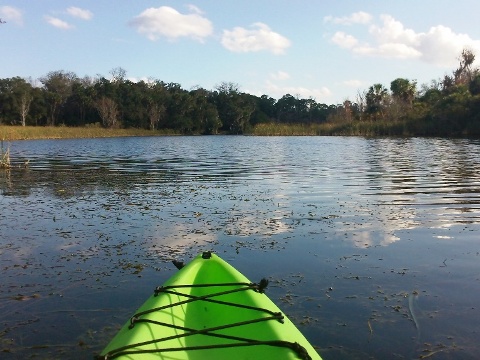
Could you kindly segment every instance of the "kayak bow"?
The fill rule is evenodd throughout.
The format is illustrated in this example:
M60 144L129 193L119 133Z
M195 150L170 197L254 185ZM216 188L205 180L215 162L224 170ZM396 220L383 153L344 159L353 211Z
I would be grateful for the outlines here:
M146 301L122 328L96 359L139 359L143 360L156 359L200 359L321 359L316 351L295 326L263 292L269 282L263 278L258 284L251 282L243 275L217 255L210 252L204 252L183 267L162 286L156 288L153 295Z

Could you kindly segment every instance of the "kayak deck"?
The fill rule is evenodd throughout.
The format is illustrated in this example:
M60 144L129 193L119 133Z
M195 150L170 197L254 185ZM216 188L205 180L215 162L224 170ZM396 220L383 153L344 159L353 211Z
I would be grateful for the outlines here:
M122 328L98 358L103 359L244 359L322 359L294 325L263 292L268 283L264 278L258 284L252 283L243 275L217 255L207 252L198 256L174 275L163 286L155 288L155 293L141 306L133 317Z

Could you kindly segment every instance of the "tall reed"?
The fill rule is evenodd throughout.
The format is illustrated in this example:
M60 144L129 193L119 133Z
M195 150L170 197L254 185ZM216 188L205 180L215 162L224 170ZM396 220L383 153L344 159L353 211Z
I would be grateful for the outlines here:
M318 124L289 124L269 123L257 124L250 134L260 136L368 136L404 136L408 135L405 123L401 122L397 122L379 121L375 122L371 121L347 121L343 122L329 122Z
M11 167L10 158L10 149L8 146L5 150L4 146L4 142L3 140L4 139L0 140L0 168L9 168Z

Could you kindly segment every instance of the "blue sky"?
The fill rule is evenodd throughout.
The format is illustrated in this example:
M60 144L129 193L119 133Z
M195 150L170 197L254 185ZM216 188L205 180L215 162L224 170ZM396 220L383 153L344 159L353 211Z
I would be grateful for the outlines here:
M471 48L480 58L480 2L473 0L448 1L444 0L323 0L200 0L196 1L104 0L11 0L0 2L0 16L6 23L0 25L0 79L15 76L38 78L54 70L73 71L80 77L101 75L108 78L112 69L120 67L126 70L126 77L134 81L151 78L178 83L185 89L199 86L210 90L222 82L236 82L242 91L257 95L267 94L277 99L288 93L303 98L313 97L317 102L336 104L348 99L354 101L357 93L377 82L389 87L391 81L399 77L416 80L420 86L454 71L462 48Z

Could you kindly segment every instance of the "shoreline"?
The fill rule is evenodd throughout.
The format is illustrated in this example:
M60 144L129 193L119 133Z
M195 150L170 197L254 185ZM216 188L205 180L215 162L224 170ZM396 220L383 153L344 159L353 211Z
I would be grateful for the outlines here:
M249 136L345 136L406 138L411 137L430 137L478 139L478 137L463 133L449 134L429 133L425 131L409 131L407 123L369 122L362 122L328 123L314 124L289 124L267 123L258 124L242 135ZM114 129L95 126L74 127L62 126L34 126L0 125L0 141L43 140L65 139L131 137L137 136L142 137L169 136L195 135L200 136L203 134L185 134L171 129L151 130L132 128L124 129L120 128Z

